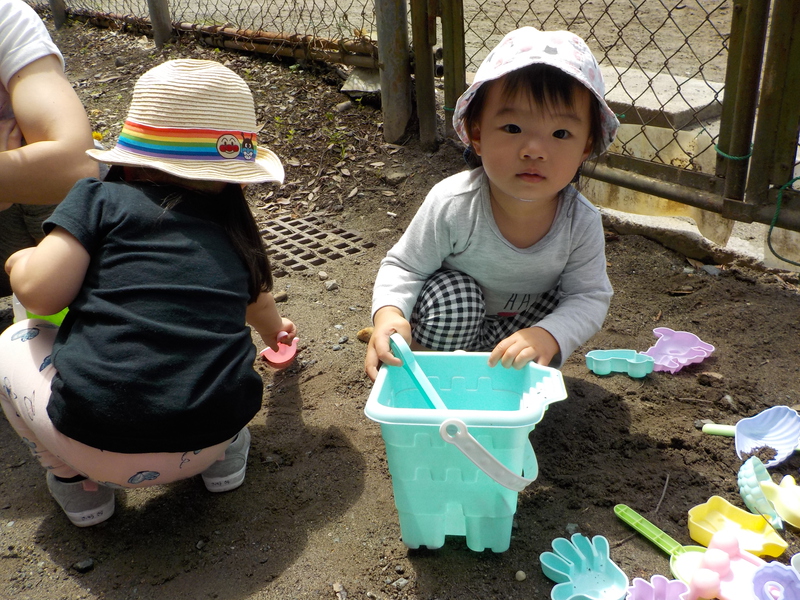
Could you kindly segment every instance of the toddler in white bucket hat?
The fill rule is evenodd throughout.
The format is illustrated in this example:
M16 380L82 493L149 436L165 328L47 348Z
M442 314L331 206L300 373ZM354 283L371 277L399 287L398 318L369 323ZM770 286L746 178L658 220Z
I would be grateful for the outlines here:
M401 362L390 353L389 337L400 332L412 348L449 352L459 350L489 352L489 364L520 369L530 361L555 368L602 327L612 294L605 263L603 226L598 210L572 186L586 160L603 152L613 140L619 123L604 99L604 83L596 61L583 40L568 31L544 32L525 26L506 35L481 64L474 82L456 103L453 120L456 132L477 159L473 169L449 177L433 187L401 238L382 261L373 290L373 329L364 368L374 381L381 363L398 366Z
M255 352L250 325L273 350L296 337L296 325L279 315L271 293L272 277L263 239L243 192L243 184L283 181L281 161L270 151L257 145L254 100L245 82L231 70L213 61L174 60L151 69L136 82L129 112L115 147L108 151L88 150L89 156L113 165L105 180L80 179L44 224L45 236L38 246L14 253L5 264L19 301L35 313L49 315L69 308L60 328L40 319L20 320L0 336L0 376L19 404L2 404L7 418L47 471L47 488L72 522L79 526L95 525L114 513L115 489L159 485L200 474L209 492L226 492L243 484L251 436L246 426L261 408L263 381L254 367ZM35 407L21 402L35 397Z
M600 116L600 126L601 134L595 142L594 155L599 155L614 141L619 124L618 118L605 101L605 84L597 61L585 42L578 36L568 31L541 31L531 27L523 27L507 34L482 62L469 88L459 97L454 111L453 122L456 133L465 144L470 145L469 133L465 127L465 117L468 107L478 91L486 82L496 80L512 72L534 65L546 65L558 69L578 81L590 91L597 100Z

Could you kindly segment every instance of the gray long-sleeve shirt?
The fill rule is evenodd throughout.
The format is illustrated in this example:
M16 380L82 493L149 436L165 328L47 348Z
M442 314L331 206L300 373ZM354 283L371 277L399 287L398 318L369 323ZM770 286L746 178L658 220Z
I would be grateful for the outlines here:
M560 366L572 352L600 329L605 318L613 291L606 273L603 227L599 211L571 186L562 193L555 219L549 231L539 242L528 248L516 248L501 235L492 214L488 181L482 167L448 177L433 187L401 238L382 260L373 291L372 315L383 306L397 306L408 320L421 289L427 279L440 268L454 269L473 277L483 290L488 315L511 315L522 311L542 293L559 288L559 305L554 311L536 324L549 332L559 344L560 354L550 366Z

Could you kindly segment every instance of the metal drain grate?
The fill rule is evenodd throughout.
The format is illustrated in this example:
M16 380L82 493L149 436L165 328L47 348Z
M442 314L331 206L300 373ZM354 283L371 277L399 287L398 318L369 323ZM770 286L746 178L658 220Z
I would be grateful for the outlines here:
M287 271L301 271L318 268L328 262L347 256L355 256L374 246L374 243L365 241L357 234L338 228L327 230L321 228L322 221L314 216L305 218L275 219L264 226L260 231L266 242L269 257L274 267L280 265ZM279 269L275 269L275 276L283 275Z

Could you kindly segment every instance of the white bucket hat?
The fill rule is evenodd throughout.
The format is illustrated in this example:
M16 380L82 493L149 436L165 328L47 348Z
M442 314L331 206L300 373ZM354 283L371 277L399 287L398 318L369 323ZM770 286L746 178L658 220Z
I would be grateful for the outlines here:
M601 71L595 58L586 44L579 36L567 31L544 32L531 27L522 27L507 34L482 62L470 87L459 97L454 111L453 122L454 128L459 137L468 146L470 141L465 128L464 119L467 107L482 84L499 78L513 71L535 64L545 64L559 69L577 80L592 92L599 102L601 111L603 137L602 151L606 149L614 139L619 125L619 121L604 99L605 86Z
M116 165L149 167L186 179L240 183L283 182L284 170L279 158L272 151L257 146L257 128L253 96L245 81L231 70L215 61L184 59L168 61L147 71L135 84L128 114L116 144L112 150L87 150L87 154L95 160Z

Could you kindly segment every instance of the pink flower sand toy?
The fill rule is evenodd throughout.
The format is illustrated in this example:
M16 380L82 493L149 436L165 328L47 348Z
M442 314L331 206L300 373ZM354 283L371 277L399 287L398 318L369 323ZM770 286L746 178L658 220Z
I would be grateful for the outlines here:
M682 600L693 600L715 598L722 600L752 600L754 595L753 588L753 580L758 570L767 563L764 560L741 549L735 531L725 529L715 533L698 569L694 573L689 583L689 591L682 596Z
M632 584L627 591L627 595L625 600L680 600L681 595L688 592L688 586L683 582L677 579L669 580L665 577L661 575L653 575L649 582L638 577L633 579Z
M689 332L677 331L664 327L660 327L652 330L658 339L655 344L642 354L653 357L655 363L653 371L668 371L674 374L687 365L701 362L713 352L715 347L703 341L697 336Z

